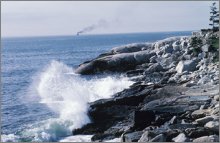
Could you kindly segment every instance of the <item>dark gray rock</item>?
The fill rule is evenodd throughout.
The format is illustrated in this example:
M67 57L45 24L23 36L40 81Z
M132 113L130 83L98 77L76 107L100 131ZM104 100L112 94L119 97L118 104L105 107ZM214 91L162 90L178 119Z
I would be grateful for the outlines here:
M191 138L197 138L203 136L209 135L210 132L206 129L203 127L197 127L195 128L187 128L185 131L186 135Z
M191 96L181 96L177 97L167 98L154 100L144 105L144 107L140 110L145 110L143 111L150 110L155 111L163 113L165 112L174 113L183 113L187 111L194 111L198 109L199 109L200 106L204 104L204 101L210 103L210 98L209 98L206 96L200 96L200 99L199 97Z
M136 131L138 132L125 133L122 137L122 141L125 142L137 142L141 137L143 133L142 131Z
M135 111L134 114L134 126L135 128L141 130L139 129L143 129L148 126L152 124L150 123L155 120L156 116L155 116L154 112L150 111Z

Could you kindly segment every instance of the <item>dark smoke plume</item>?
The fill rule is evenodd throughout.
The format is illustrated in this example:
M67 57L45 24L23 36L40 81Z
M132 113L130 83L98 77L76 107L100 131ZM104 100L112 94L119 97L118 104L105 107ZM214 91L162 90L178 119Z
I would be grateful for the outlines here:
M104 27L107 26L107 22L105 20L101 20L96 24L94 24L84 28L82 30L78 31L76 35L79 35L85 33L90 32L98 28Z

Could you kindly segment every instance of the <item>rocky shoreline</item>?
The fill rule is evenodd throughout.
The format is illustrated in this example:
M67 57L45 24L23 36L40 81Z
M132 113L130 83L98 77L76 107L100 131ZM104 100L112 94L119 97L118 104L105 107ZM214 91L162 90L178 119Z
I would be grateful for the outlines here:
M104 141L116 138L120 138L122 142L219 142L219 63L214 61L218 54L218 49L212 49L210 42L211 37L218 38L218 33L206 32L194 32L192 36L174 37L169 38L152 43L143 43L133 44L117 47L106 53L102 54L93 60L82 63L76 70L76 73L83 74L94 74L106 72L121 72L136 82L129 88L117 93L108 99L101 99L95 102L89 103L90 108L88 113L92 122L79 129L73 130L73 135L82 134L89 135L93 134L92 141ZM196 38L199 42L195 44Z

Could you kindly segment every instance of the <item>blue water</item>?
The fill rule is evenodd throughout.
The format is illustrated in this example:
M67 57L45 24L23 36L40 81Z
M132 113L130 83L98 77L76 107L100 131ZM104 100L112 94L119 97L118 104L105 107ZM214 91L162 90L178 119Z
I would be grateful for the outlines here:
M11 138L12 141L19 140L17 141L37 141L32 138L38 138L33 134L24 134L24 130L36 128L35 126L41 126L37 123L45 124L41 122L51 119L55 119L58 118L60 111L56 112L46 104L41 102L41 98L49 100L47 96L50 96L50 90L45 92L43 87L43 96L38 97L38 93L33 90L38 84L36 84L43 74L48 76L54 72L62 73L62 66L69 72L83 62L94 58L100 54L105 52L116 46L132 43L145 42L151 42L173 36L190 35L192 32L165 32L161 33L147 33L125 34L99 35L66 36L36 37L10 38L2 38L2 59L1 68L2 72L1 77L2 82L1 99L1 134L4 135L3 138ZM59 138L53 137L41 137L38 141L59 141ZM56 126L52 131L47 131L48 134L56 132L55 136L60 133L56 130L63 130ZM62 132L62 137L68 136L70 134ZM86 85L83 80L83 83L76 83L76 85ZM74 78L73 82L77 82L78 78ZM62 83L67 81L58 81ZM94 84L98 84L95 80ZM64 78L57 78L60 80ZM106 81L110 82L108 78ZM40 131L35 132L42 132L43 129Z

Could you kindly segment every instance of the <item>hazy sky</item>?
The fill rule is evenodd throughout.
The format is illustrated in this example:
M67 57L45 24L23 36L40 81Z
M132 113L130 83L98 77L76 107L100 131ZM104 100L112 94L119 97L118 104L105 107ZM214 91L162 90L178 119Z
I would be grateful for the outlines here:
M85 34L118 33L144 32L173 31L196 30L209 27L209 16L210 6L212 2L208 1L196 1L192 2L182 1L169 1L164 2L158 1L153 2L153 1L111 1L104 2L98 1L93 2L79 1L68 1L64 2L58 1L28 1L30 2L20 1L17 2L13 1L3 1L1 8L1 31L2 37L21 36L35 36L58 35L72 35L81 30L92 25L95 28Z

